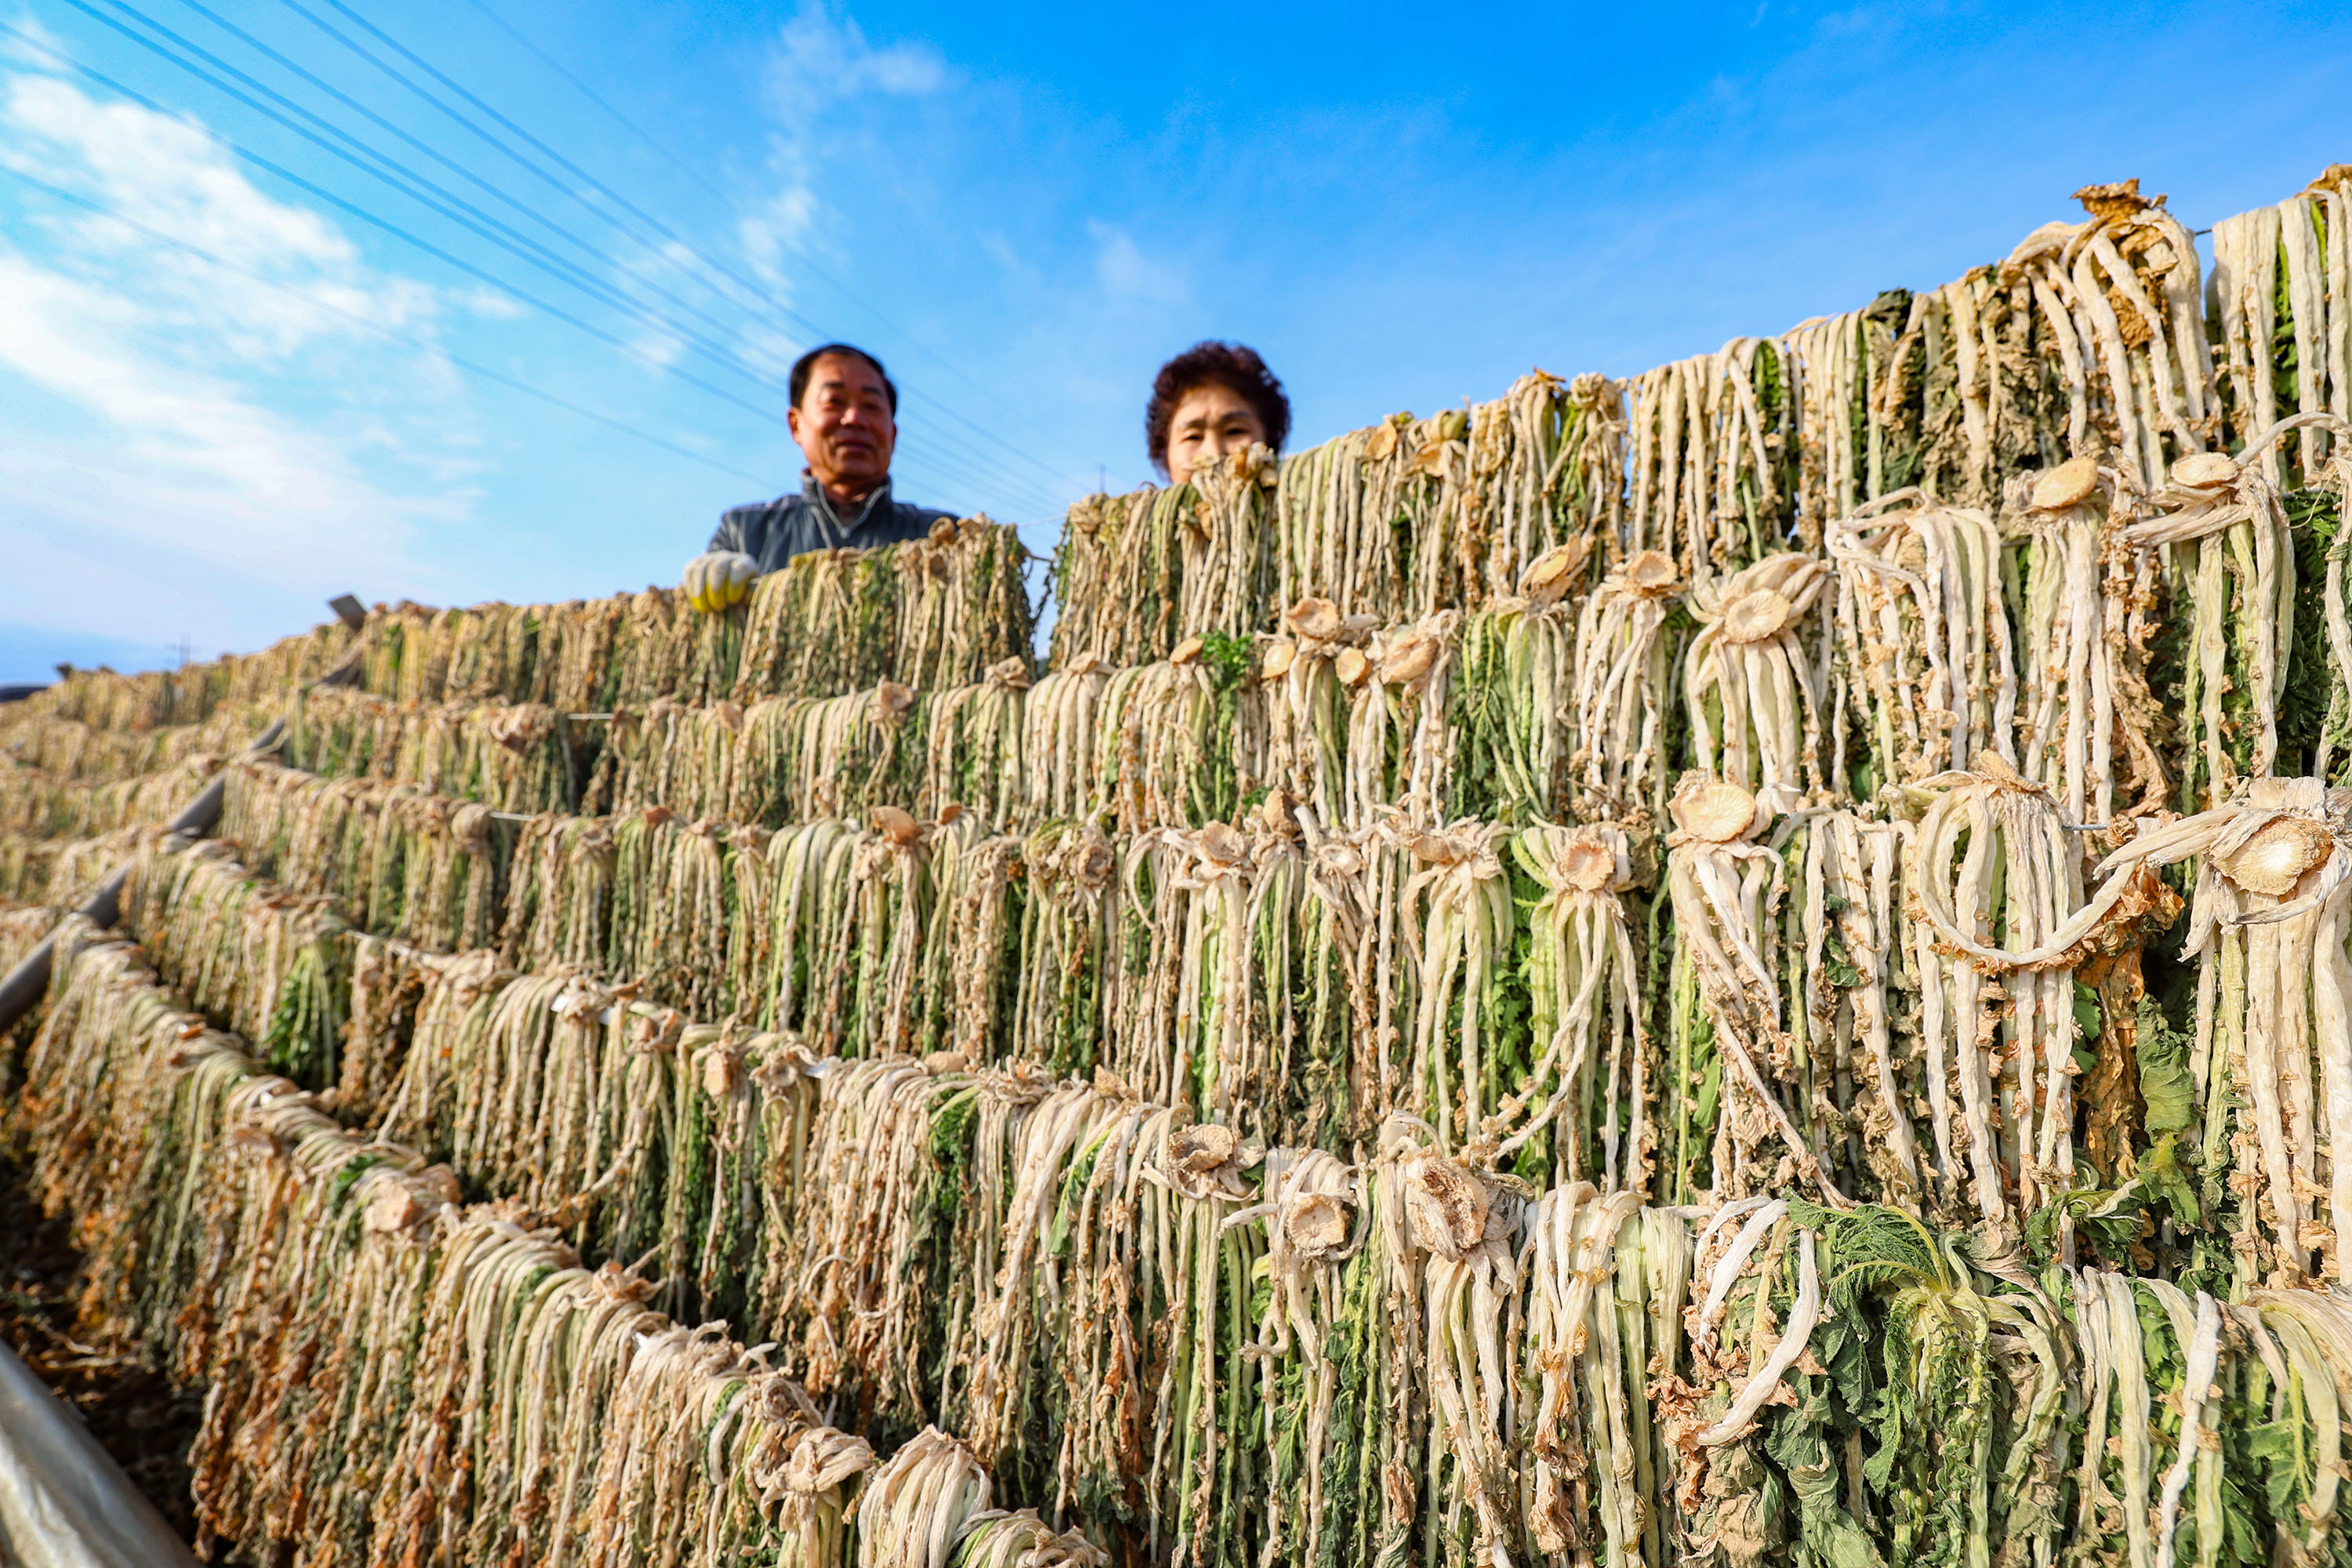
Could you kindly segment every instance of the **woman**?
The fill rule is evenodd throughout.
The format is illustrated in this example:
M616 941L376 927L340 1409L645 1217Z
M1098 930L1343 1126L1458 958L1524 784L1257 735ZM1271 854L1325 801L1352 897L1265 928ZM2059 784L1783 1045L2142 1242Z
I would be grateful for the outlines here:
M1208 340L1168 361L1158 372L1145 416L1148 448L1153 464L1175 485L1186 484L1199 468L1256 443L1280 453L1290 429L1290 407L1280 383L1254 350L1243 345Z

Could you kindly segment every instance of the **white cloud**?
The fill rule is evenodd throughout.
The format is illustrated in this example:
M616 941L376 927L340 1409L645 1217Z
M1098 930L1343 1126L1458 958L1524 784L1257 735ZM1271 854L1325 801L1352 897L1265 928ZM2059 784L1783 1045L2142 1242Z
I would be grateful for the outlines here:
M46 70L54 69L62 49L61 41L37 16L28 12L19 11L8 22L18 36L0 36L0 60Z
M427 590L437 575L423 557L419 530L463 518L472 468L442 437L453 369L436 353L386 345L362 323L429 335L445 306L439 292L415 280L375 272L336 225L259 191L199 125L131 105L98 102L54 78L0 74L0 162L103 205L147 229L30 195L18 210L15 246L0 245L0 464L10 476L0 510L0 552L24 568L0 576L0 620L145 639L187 633L217 646L257 645L338 584L374 596ZM399 493L371 468L404 473L428 488L422 497ZM154 238L164 234L234 264L234 271Z
M139 308L121 297L31 265L21 258L0 256L0 294L13 303L0 317L0 364L95 417L108 433L99 444L52 443L47 463L27 451L12 459L12 485L21 503L39 470L57 481L97 454L103 458L75 483L55 483L47 504L146 544L160 545L290 588L307 581L305 553L331 541L357 569L381 575L414 575L400 556L406 507L380 493L357 472L339 444L262 406L240 387L207 372L165 364L138 347Z
M1115 300L1153 305L1171 306L1184 303L1190 294L1182 278L1173 268L1148 257L1128 234L1117 226L1091 221L1087 227L1097 247L1096 266L1098 281L1106 293Z
M803 123L814 110L829 103L870 93L901 96L930 94L948 85L952 76L944 58L928 45L902 41L878 49L870 45L855 19L845 16L836 20L823 0L813 0L783 26L769 67L768 88L779 117L790 123Z
M8 78L0 100L0 162L100 202L128 220L231 263L232 271L166 245L112 217L64 208L44 221L60 248L78 254L77 276L103 275L141 297L159 321L223 337L240 358L283 358L320 337L352 333L352 316L384 329L428 328L439 307L435 291L410 279L374 278L348 237L315 213L276 201L252 185L225 151L195 125L129 104L95 102L69 84L39 76Z
M805 183L793 178L742 214L739 221L739 237L745 256L762 280L781 288L787 283L782 264L787 254L803 246L814 230L818 199Z
M768 163L772 189L746 204L738 219L738 244L763 283L787 289L786 258L818 242L824 208L815 190L821 164L819 126L827 110L862 97L924 97L943 91L958 79L938 50L921 42L898 42L877 48L853 17L835 15L826 0L804 0L800 11L782 27L765 67L766 99L777 129L770 141Z

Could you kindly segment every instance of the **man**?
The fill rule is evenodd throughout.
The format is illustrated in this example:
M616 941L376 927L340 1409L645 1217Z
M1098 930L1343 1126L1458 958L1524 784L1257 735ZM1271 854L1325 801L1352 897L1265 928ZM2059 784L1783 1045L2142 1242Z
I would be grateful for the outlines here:
M744 600L755 577L782 568L795 554L837 547L867 548L926 537L934 523L953 514L894 500L889 477L896 431L897 389L877 359L857 348L836 342L811 350L795 362L789 375L789 428L807 460L800 493L727 510L707 552L687 564L680 587L697 611L719 612Z
M1164 363L1157 374L1145 414L1147 446L1151 461L1178 487L1189 481L1196 468L1257 443L1280 454L1290 429L1291 411L1281 384L1255 352L1244 345L1211 341L1199 343Z

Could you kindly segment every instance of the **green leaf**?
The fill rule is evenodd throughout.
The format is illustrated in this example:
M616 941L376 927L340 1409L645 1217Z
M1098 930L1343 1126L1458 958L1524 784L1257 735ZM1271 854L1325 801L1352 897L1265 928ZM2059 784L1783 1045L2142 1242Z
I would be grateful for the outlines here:
M2146 1105L2145 1127L2151 1134L2180 1131L2189 1126L2196 1104L2195 1086L2189 1071L2192 1037L2175 1029L2151 997L2143 997L2138 1009L2136 1050L2139 1069L2142 1096Z

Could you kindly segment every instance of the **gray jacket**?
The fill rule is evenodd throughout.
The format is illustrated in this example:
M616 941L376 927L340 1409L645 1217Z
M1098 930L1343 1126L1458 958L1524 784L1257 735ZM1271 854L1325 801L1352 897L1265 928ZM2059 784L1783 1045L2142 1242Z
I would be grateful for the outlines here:
M728 510L709 546L711 551L737 551L753 557L761 574L782 569L794 555L811 551L844 547L863 549L925 538L934 523L955 514L893 500L890 482L886 479L848 520L839 515L814 475L805 475L800 493Z

